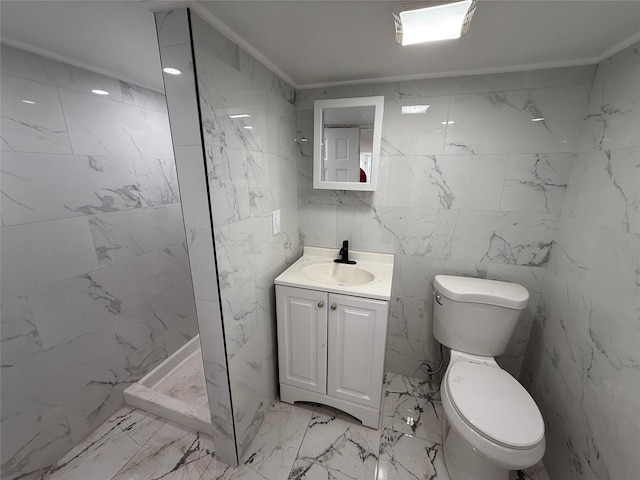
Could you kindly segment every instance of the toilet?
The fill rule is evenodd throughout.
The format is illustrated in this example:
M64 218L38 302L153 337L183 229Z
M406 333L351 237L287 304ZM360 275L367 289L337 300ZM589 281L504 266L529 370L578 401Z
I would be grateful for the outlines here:
M510 470L526 469L541 460L545 450L544 423L537 405L521 384L497 364L494 357L503 353L506 349L521 312L527 305L529 294L523 286L512 283L483 279L443 275L436 275L433 284L433 334L438 341L451 349L451 358L441 384L441 395L444 412L443 425L443 444L445 465L452 480L508 480Z

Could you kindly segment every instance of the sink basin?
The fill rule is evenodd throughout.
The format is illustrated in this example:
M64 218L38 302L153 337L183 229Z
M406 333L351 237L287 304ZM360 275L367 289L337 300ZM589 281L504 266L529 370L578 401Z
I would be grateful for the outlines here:
M320 283L331 285L340 285L353 286L366 284L374 280L375 276L371 272L353 265L343 264L333 262L329 263L323 263L311 265L303 268L302 273L311 280Z
M339 250L319 247L305 246L302 257L273 280L276 285L304 288L312 290L386 301L390 300L391 288L393 276L393 255L369 252L351 251L350 256L358 263L354 265L337 263L333 261L339 254Z

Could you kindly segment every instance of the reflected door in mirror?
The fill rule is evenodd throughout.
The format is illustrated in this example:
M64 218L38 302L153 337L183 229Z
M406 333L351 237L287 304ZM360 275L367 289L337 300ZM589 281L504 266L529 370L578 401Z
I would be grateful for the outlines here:
M324 181L351 182L360 182L359 146L360 132L359 128L324 128L325 137L323 143L324 148L323 169L323 174L322 178Z

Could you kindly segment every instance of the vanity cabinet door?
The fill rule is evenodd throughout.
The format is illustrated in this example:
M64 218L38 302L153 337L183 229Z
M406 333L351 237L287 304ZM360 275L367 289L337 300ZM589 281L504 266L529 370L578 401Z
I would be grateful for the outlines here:
M327 355L327 293L278 285L276 285L277 327L279 368L279 379L281 383L324 394L326 393Z
M339 398L375 408L380 408L383 379L388 309L388 302L334 294L329 294L328 343L328 376L327 395Z

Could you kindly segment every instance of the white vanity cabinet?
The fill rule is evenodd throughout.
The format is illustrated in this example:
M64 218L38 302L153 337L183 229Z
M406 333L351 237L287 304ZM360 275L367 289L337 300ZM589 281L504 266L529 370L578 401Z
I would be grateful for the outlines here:
M388 314L388 302L348 295L281 285L276 285L276 298L280 391L281 400L290 403L297 401L311 401L328 405L344 411L361 420L365 426L379 428Z

